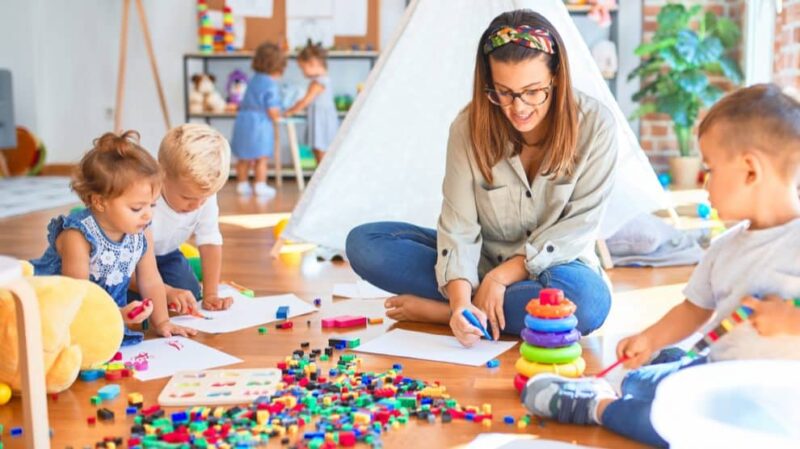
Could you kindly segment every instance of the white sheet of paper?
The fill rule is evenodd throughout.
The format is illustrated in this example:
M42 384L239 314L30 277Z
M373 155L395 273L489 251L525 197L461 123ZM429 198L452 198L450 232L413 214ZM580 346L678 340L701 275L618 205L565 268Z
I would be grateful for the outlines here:
M289 318L316 311L317 309L312 305L291 294L250 298L240 294L227 285L221 285L219 289L219 296L232 296L234 300L230 308L223 311L213 311L201 310L200 313L212 319L208 320L187 315L172 317L171 321L176 324L192 328L207 333L225 333L280 320L276 319L276 312L280 306L289 306Z
M540 439L533 435L493 433L484 433L479 435L471 442L462 448L465 449L592 449L588 446L578 445L554 440Z
M365 36L367 33L367 10L368 12L367 0L334 0L333 12L334 18L334 34L340 36Z
M273 0L226 0L226 4L231 8L233 14L241 16L269 18L273 16Z
M333 0L290 0L286 2L286 17L288 23L288 19L312 17L319 17L324 16L329 17L333 15Z
M452 336L445 336L397 329L382 335L354 349L356 351L376 354L397 356L417 359L437 361L462 365L479 366L498 356L513 347L518 342L512 342L480 340L475 346L466 349Z
M310 38L314 44L320 43L327 48L333 46L334 42L334 23L332 17L324 17L312 18L302 17L300 18L287 18L286 25L286 29L288 44L291 49L301 46L305 46Z
M148 361L148 370L135 373L134 377L142 381L146 381L170 376L180 371L195 370L203 370L243 362L240 359L190 339L182 337L171 337L146 340L136 345L121 347L122 362L132 361L145 353Z
M387 298L395 295L373 285L366 281L363 280L359 280L354 283L344 283L334 284L333 291L333 295L341 297L359 299L380 299Z

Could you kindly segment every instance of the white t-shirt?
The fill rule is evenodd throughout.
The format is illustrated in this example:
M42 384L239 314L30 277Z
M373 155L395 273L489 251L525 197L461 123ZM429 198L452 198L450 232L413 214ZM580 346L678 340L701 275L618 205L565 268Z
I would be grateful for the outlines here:
M745 296L776 294L785 299L800 297L800 219L796 219L783 225L761 230L748 230L749 222L739 223L717 239L711 246L693 273L684 291L686 298L697 306L717 311L709 325L703 328L703 334L716 327L738 307ZM800 359L800 336L761 337L748 321L736 326L711 346L710 359L716 361L739 359Z
M157 256L164 255L176 250L194 234L196 246L209 245L222 245L222 236L219 229L218 217L219 213L216 194L208 198L202 206L194 211L186 213L178 213L171 208L161 195L157 200L151 227L154 240L154 251Z

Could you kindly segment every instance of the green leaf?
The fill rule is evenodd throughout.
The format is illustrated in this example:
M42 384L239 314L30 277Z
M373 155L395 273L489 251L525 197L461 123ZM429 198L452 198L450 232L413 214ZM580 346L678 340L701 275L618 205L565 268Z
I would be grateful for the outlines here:
M688 64L693 65L697 64L697 56L699 49L700 42L699 38L695 32L689 29L685 29L678 32L677 40L675 48L678 55L688 63Z
M656 80L655 81L648 83L641 87L639 91L635 93L632 97L632 101L638 102L643 99L643 98L656 92L659 82L660 81Z
M718 18L715 29L714 35L718 37L726 49L734 47L738 42L741 34L739 28L735 22L728 18Z
M689 105L683 96L674 95L659 98L656 100L657 108L661 112L669 115L676 126L691 126L693 123L689 121L689 112L688 114Z
M675 71L681 71L685 70L687 64L674 48L664 49L659 53L659 57L665 62L668 67Z
M689 72L680 77L676 81L677 85L683 90L691 94L699 94L704 91L709 84L708 78L704 73L697 71Z
M645 57L657 52L665 48L672 47L676 42L676 38L666 38L661 40L644 43L638 46L635 51L635 54L640 57Z
M697 48L696 59L696 63L699 65L706 65L717 61L724 55L724 48L720 40L714 36L709 36L700 42Z
M645 115L656 112L657 108L655 103L644 103L639 106L629 118L630 121L636 120L640 118Z
M723 74L735 84L741 84L743 76L740 68L738 63L727 57L724 56L719 59L718 64Z
M703 21L704 27L707 33L715 33L717 26L717 16L709 11L704 14Z
M661 9L657 17L657 21L659 25L658 31L667 34L673 34L687 25L690 16L688 15L685 7L681 4L668 4Z
M712 85L708 85L703 91L699 93L699 96L702 101L705 107L709 107L712 105L723 95L723 91L717 87Z
M645 77L652 74L659 72L664 65L664 62L658 59L648 59L643 61L636 68L629 73L627 80L630 81L636 78L641 77Z

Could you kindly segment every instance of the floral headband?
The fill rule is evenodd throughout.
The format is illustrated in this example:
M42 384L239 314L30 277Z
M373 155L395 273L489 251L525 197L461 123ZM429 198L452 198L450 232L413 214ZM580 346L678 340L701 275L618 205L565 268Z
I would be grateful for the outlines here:
M510 43L544 52L550 54L556 54L556 48L555 42L549 32L545 29L523 25L516 28L505 26L500 28L489 36L484 44L483 51L485 56L496 49Z

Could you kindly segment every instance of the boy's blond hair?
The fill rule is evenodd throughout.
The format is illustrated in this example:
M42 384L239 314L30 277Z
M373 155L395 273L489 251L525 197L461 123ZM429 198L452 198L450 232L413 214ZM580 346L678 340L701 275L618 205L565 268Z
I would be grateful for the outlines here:
M170 177L183 177L195 183L200 189L210 192L217 192L223 187L228 178L230 169L230 145L223 135L216 130L204 124L196 124L190 123L173 128L167 132L160 145L158 159L166 175Z
M757 149L774 159L779 170L795 178L800 160L800 102L782 90L776 84L757 84L737 90L718 101L709 111L699 125L698 136L705 134L714 126L722 126L721 139L720 143L728 151L732 153L748 149Z

